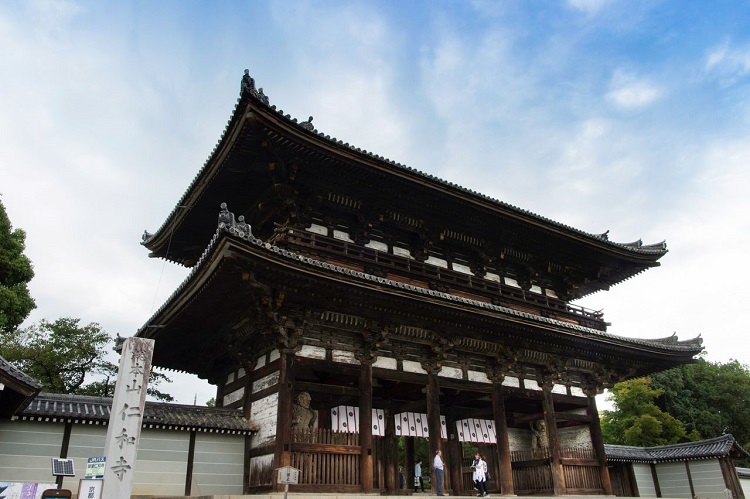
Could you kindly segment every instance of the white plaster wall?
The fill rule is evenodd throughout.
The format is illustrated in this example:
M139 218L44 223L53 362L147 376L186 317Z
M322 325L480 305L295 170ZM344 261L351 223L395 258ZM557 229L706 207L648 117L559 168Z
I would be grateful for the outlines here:
M520 387L520 382L518 378L516 377L510 376L506 376L502 384L503 386L516 387L516 388Z
M373 363L373 367L388 369L392 370L396 370L398 364L397 359L389 357L378 357L376 361Z
M746 498L750 497L750 478L744 478L740 477L739 480L743 493L744 497Z
M324 360L326 356L326 350L325 348L312 345L303 345L301 349L297 353L296 351L296 356L304 357L307 358L320 359Z
M251 413L251 421L259 425L260 430L251 437L251 447L255 448L275 441L277 417L278 399L278 394L274 393L257 401L252 402Z
M278 384L280 374L278 370L253 382L252 387L252 393L256 393L272 386Z
M485 383L491 383L485 372L483 372L468 370L468 380L471 381Z
M462 370L454 367L443 366L439 372L438 371L438 376L447 378L456 379L462 379L463 375Z
M185 488L189 443L189 431L168 431L144 428L141 432L141 437L139 443L132 494L146 494L183 495Z
M660 463L656 465L657 476L662 497L677 498L688 498L692 497L689 484L686 470L684 462L671 462L669 463Z
M563 394L567 394L567 388L565 385L561 384L557 384L553 385L552 393Z
M45 423L33 421L20 421L0 420L0 482L17 482L48 483L56 481L51 472L51 458L60 456L60 452L64 428L64 423ZM78 483L76 477L68 477L64 483L67 487L71 487L73 482Z
M378 251L385 252L389 251L388 250L388 245L385 243L378 241L371 240L366 244L365 245L366 247L374 249Z
M243 491L244 455L244 436L227 434L199 432L196 436L196 442L193 467L193 486L192 495L241 495Z
M227 406L235 402L239 401L243 397L245 392L245 388L243 387L227 394L223 398L223 406Z
M350 364L359 364L359 363L354 356L354 353L352 352L341 350L332 350L332 358L334 362L338 362Z
M657 497L656 489L650 464L642 463L632 463L633 470L640 497Z
M404 360L403 363L403 371L413 373L426 374L426 371L424 370L419 362L410 361Z
M693 483L695 494L701 498L725 498L724 491L727 487L720 466L719 461L715 459L708 459L706 460L699 460L689 461L690 472Z

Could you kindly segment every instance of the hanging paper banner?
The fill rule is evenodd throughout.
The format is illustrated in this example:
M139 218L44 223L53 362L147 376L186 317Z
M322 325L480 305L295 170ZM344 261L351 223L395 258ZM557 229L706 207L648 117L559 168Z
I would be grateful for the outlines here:
M340 432L355 433L359 433L359 408L352 406L338 406L331 409L331 417L332 429ZM384 410L380 409L372 409L372 436L385 436L384 414Z
M408 436L424 438L429 438L429 428L427 415L422 413L406 412L394 415L396 431L396 436ZM441 439L447 439L447 429L445 417L440 415L441 429Z
M458 438L460 442L488 443L493 444L497 442L494 421L490 420L469 418L469 419L460 420L456 422Z

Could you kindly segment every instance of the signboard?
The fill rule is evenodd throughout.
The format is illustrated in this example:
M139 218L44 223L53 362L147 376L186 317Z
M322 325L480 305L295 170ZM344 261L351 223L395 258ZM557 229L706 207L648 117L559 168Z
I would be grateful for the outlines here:
M104 475L106 466L106 457L89 457L87 461L86 469L84 479L102 479Z
M102 499L103 483L103 479L80 479L77 499Z
M282 484L298 484L299 480L299 472L300 470L290 466L278 468L278 476L277 483Z

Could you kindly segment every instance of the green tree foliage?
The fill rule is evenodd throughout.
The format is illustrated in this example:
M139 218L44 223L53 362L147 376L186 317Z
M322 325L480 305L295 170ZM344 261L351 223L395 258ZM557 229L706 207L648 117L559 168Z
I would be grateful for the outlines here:
M33 278L34 274L31 262L23 253L25 249L25 232L19 228L14 230L7 215L4 205L0 201L0 332L11 332L21 324L35 307L34 301L30 296L27 284Z
M730 432L744 449L750 447L750 371L747 366L735 360L725 363L715 363L700 359L697 363L685 365L652 375L652 386L661 392L656 401L657 406L684 422L688 431L696 431L704 438L711 438Z
M99 324L93 323L83 326L79 325L80 319L60 318L53 322L42 320L39 324L3 333L0 348L0 355L28 375L40 381L48 392L105 396L111 396L114 391L114 385L117 375L117 366L105 359L108 346L112 340ZM172 401L173 397L155 388L163 381L171 381L165 375L152 369L149 384L148 394L160 400Z
M603 411L601 419L602 430L605 442L613 444L649 447L677 443L683 441L697 440L700 436L695 432L687 434L684 424L670 414L663 411L655 404L656 399L664 392L652 386L651 378L640 378L616 384L610 391L609 400L614 403L615 411Z

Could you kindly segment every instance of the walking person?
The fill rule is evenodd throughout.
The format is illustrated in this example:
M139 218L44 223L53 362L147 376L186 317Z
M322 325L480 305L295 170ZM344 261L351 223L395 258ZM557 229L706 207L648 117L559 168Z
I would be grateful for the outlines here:
M476 452L472 464L473 473L472 478L476 488L479 492L478 497L485 497L489 495L486 490L486 486L487 464L482 457L479 452Z
M442 450L437 450L434 458L433 465L436 484L436 491L438 496L443 496L443 484L444 462L442 458Z
M414 477L414 493L418 492L418 487L421 487L422 494L425 492L424 488L424 484L422 474L422 461L418 460L415 464Z

